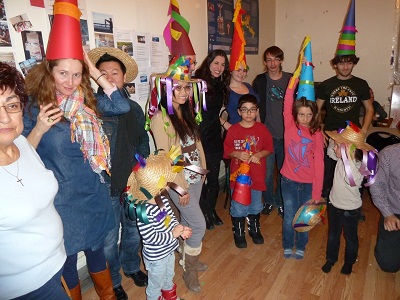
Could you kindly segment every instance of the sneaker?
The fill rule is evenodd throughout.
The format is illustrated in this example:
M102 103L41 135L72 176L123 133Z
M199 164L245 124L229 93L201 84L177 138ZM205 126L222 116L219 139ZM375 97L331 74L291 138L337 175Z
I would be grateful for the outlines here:
M267 202L264 206L263 211L262 209L262 214L268 215L272 212L273 208L273 205L267 204Z
M341 270L341 273L346 275L350 275L352 272L352 265L354 264L348 263L344 263L344 264Z
M278 214L282 219L284 217L284 213L283 208L284 207L280 206L278 208Z
M327 260L325 264L321 267L323 268L321 268L324 273L328 273L330 272L332 267L335 263L329 260Z

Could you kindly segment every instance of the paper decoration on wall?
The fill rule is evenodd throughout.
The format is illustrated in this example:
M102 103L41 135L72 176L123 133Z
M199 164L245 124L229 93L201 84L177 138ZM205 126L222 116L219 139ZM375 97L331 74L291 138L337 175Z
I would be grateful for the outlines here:
M10 21L15 31L19 33L21 32L29 29L32 28L32 24L28 17L26 13L24 14L22 14L15 17L10 18Z
M40 7L44 8L45 7L44 2L44 0L30 0L31 7L32 6Z
M25 31L21 32L22 41L25 53L25 57L27 60L33 58L37 60L39 62L43 61L43 60L45 56L43 40L42 36L42 32L38 31Z

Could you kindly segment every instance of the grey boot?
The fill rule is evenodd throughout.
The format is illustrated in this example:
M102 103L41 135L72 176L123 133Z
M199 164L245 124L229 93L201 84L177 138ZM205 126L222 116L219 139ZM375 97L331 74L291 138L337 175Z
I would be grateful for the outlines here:
M247 243L245 237L245 217L231 217L233 226L232 231L233 229L234 235L234 240L236 247L241 248L245 248L247 247Z
M254 244L262 244L264 243L264 239L260 231L260 214L254 215L251 214L247 216L247 220L248 224L249 234L252 239Z

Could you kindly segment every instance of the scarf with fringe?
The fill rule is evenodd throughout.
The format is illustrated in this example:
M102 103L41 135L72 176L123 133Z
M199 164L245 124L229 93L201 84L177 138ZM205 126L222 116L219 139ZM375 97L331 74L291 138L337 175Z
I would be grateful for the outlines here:
M57 94L57 98L59 107L63 112L65 117L71 124L71 141L73 142L77 141L81 146L80 148L83 154L85 161L88 160L92 170L100 176L100 180L103 184L104 179L101 173L104 169L109 175L111 166L110 157L110 148L108 139L102 127L102 121L96 116L95 112L84 104L84 99L82 89L79 87L71 96L67 97Z

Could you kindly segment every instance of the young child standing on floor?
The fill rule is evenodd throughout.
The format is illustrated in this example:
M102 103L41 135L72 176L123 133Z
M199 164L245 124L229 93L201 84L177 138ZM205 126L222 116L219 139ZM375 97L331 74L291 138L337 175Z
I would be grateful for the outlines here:
M224 143L224 158L231 158L230 168L232 173L236 173L242 162L249 164L249 173L251 180L251 202L248 206L235 201L231 201L230 213L232 219L235 245L239 248L247 248L247 243L245 237L245 223L246 217L248 222L249 234L255 244L264 244L264 239L260 231L260 214L263 208L261 197L262 191L265 190L266 157L273 152L273 146L272 137L265 125L255 121L258 111L257 99L254 95L246 94L239 99L238 108L238 112L241 117L241 121L231 126L228 131ZM230 185L232 190L235 186L235 181L231 180Z
M172 182L176 174L177 167L173 167L173 163L177 158L172 154L161 150L154 154L150 155L147 160L141 159L134 168L128 180L126 191L124 195L125 199L124 204L125 210L128 214L131 210L136 209L137 223L139 232L142 238L143 246L142 253L145 266L148 273L148 284L146 288L147 300L158 300L162 299L169 300L177 299L176 290L177 286L173 281L174 276L175 258L174 250L178 249L178 238L188 239L192 233L191 228L179 224L172 211L168 199L163 193L168 183Z
M332 188L329 196L328 211L329 226L327 247L326 252L326 262L322 268L323 272L328 273L337 261L340 244L340 237L343 229L346 246L344 264L340 272L347 275L351 274L353 265L356 261L358 252L358 232L359 209L362 205L362 201L359 189L360 188L364 177L359 170L363 156L361 149L368 151L374 151L373 147L365 143L365 134L355 125L348 121L349 125L344 130L332 131L328 131L325 133L331 137L327 153L331 158L338 161L335 168Z
M313 79L313 70L311 52L311 41L307 37L305 41L305 58L302 64L297 98L294 102L294 91L298 81L295 74L291 79L287 88L284 100L284 111L283 111L285 131L284 138L284 150L285 156L283 165L281 171L282 176L281 185L284 209L284 213L282 235L282 243L284 251L284 257L289 258L302 259L304 255L306 245L308 241L308 232L296 232L292 225L293 220L298 209L311 198L315 202L320 202L323 182L324 158L323 136L317 121L317 113L318 109L315 101L315 97Z

